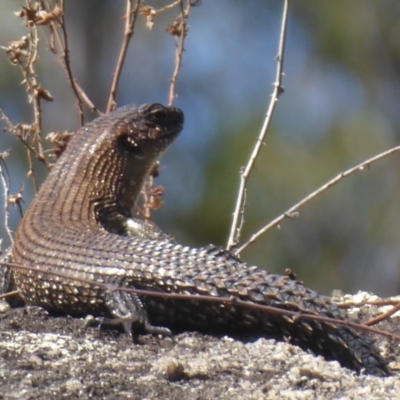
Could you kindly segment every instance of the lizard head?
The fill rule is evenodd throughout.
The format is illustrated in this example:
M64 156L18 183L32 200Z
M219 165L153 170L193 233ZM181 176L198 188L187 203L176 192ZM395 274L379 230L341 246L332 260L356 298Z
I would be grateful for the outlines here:
M183 127L184 117L183 113L180 109L155 103L143 105L137 108L130 106L119 109L108 115L112 120L112 127L107 141L112 154L108 153L110 161L115 163L114 180L113 184L105 190L109 191L108 195L115 195L115 200L121 213L127 217L131 213L141 188L145 179L163 153L177 137Z
M54 191L55 185L61 185L63 189L59 189L61 206L64 213L71 215L76 211L80 215L73 218L101 221L118 220L119 217L126 218L131 216L133 208L145 179L162 154L177 137L183 126L184 119L183 112L176 108L154 103L137 107L131 105L119 108L83 126L74 136L56 164L44 186L49 190ZM84 217L79 210L89 210Z
M129 110L129 106L120 109L115 112L120 114L122 118L118 118L115 129L117 142L116 145L118 147L122 157L128 158L137 165L140 162L153 164L177 137L183 126L184 119L183 112L177 108L164 106L157 103L143 105L137 109L137 112L133 114L129 113L125 115L125 109Z

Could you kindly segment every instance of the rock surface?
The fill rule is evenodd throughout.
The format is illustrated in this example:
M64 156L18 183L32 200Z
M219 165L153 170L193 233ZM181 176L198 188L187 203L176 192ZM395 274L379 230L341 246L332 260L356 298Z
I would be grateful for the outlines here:
M290 344L264 338L245 343L228 337L217 338L193 332L180 334L170 338L159 338L148 335L140 337L140 344L132 344L125 335L114 331L88 327L88 319L49 316L47 312L37 307L10 309L5 305L0 310L0 399L88 399L92 398L111 399L318 399L400 399L400 344L381 337L377 338L378 345L389 360L395 373L393 377L385 378L357 375L353 372L343 368L335 361L327 361ZM364 306L351 311L356 319L365 320L381 312L378 307ZM400 316L394 317L379 324L378 328L400 334Z

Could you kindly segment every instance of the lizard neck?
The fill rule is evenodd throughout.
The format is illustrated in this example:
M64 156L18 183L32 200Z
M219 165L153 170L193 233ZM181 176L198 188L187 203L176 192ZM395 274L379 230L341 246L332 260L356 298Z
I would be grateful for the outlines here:
M116 110L95 120L78 130L59 159L32 203L24 219L31 222L39 232L49 226L57 226L61 229L70 228L75 229L103 229L112 233L119 233L125 229L125 221L132 216L132 210L144 181L154 164L177 136L183 126L183 113L178 109L163 106L156 103L139 107L127 106Z
M92 228L101 226L108 231L115 233L119 233L121 221L131 217L131 211L139 194L145 178L152 167L152 163L145 164L131 165L126 158L117 155L109 137L98 137L99 146L91 142L81 134L82 138L76 137L69 145L67 149L55 166L41 190L41 205L37 204L36 207L45 207L46 201L43 197L51 197L54 210L50 215L52 222L56 223L60 222L63 226L74 225L80 226L85 225ZM129 167L129 173L125 172Z

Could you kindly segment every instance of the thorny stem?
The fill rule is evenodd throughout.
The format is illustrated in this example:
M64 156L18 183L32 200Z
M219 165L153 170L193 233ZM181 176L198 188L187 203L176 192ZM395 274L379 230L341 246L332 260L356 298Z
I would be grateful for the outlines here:
M60 46L63 52L62 56L64 61L63 64L67 74L69 82L77 100L78 111L80 124L82 125L84 124L83 103L82 99L78 90L76 86L76 83L72 73L70 61L70 55L68 41L68 37L66 29L65 14L65 4L64 0L61 0L61 5L62 13L59 22L62 31L63 37L63 46ZM61 44L60 40L57 32L57 36L60 43ZM57 31L55 28L54 30L56 33Z
M240 240L241 231L243 224L245 208L246 204L245 201L247 186L247 182L253 169L255 162L259 155L265 140L272 116L276 106L279 97L283 92L282 82L287 25L290 0L285 0L284 5L281 28L278 53L277 58L277 63L276 80L274 84L274 89L271 100L269 104L266 116L258 138L248 162L244 170L240 176L240 185L236 204L226 249L231 250L236 246L237 246ZM237 251L234 253L238 254L240 252Z
M50 50L56 55L58 60L65 71L72 90L77 101L79 120L81 127L84 123L83 104L85 103L91 110L91 111L99 113L96 107L79 85L73 75L71 66L70 55L65 15L65 0L60 0L61 10L61 14L54 19L60 27L62 32L62 41L61 39L56 25L52 19L49 27L51 31L50 38L46 37ZM58 47L62 53L60 56L54 43L54 37L58 43ZM50 3L47 1L47 6L50 11L51 8Z
M32 154L29 150L29 148L30 147L26 146L27 150L28 161L29 167L27 176L30 177L31 175L33 180L35 191L36 194L39 190L39 188L35 173L35 170L33 166Z
M187 20L190 13L191 6L191 2L189 0L186 10L184 8L184 0L180 0L179 2L181 10L181 27L180 25L181 33L179 39L179 43L177 44L176 49L175 68L170 82L169 99L169 105L172 106L176 98L176 82L182 65L182 61L184 46L187 30Z
M96 112L98 115L102 115L103 113L98 110L98 109L88 96L86 93L81 87L78 82L75 79L73 80L74 84L74 91L76 90L78 93L80 97L79 97L89 108L92 112Z
M293 219L298 216L297 212L300 208L319 195L345 178L355 173L369 168L372 164L385 157L400 151L400 146L396 146L386 151L372 157L338 175L313 192L290 208L285 212L252 235L247 241L233 252L237 256L250 245L255 242L258 238L272 228L279 225L284 219L289 218Z
M8 200L10 195L9 186L9 175L5 161L5 157L9 154L1 153L0 156L0 180L2 184L4 191L4 226L8 235L10 239L11 245L13 245L13 237L12 232L9 226ZM1 239L0 242L1 244Z
M41 113L40 100L39 96L37 96L36 91L38 87L36 76L36 73L33 66L37 59L37 48L39 39L38 36L37 27L33 25L30 30L30 43L31 45L28 59L26 63L26 68L25 73L26 83L30 91L31 98L34 108L34 121L35 135L37 135L38 145L39 149L39 153L42 154L42 147L40 139L40 133L42 129Z
M126 7L125 22L125 26L124 37L119 56L114 74L113 80L111 86L107 108L106 112L112 111L116 106L116 94L124 62L127 52L130 40L134 32L134 28L139 11L141 0L137 0L135 8L133 10L133 0L127 0Z
M168 104L172 106L177 96L176 93L176 84L182 64L182 61L186 36L188 29L187 22L192 6L198 6L198 1L193 1L187 0L187 5L185 10L185 0L178 0L164 7L154 11L154 15L159 14L173 8L179 4L180 10L180 14L173 24L166 30L175 37L176 44L175 57L175 67L170 81L169 98ZM154 204L150 201L152 196L148 196L152 191L154 179L150 176L148 176L141 190L141 196L143 200L143 209L145 218L150 219L152 211L159 208L162 204L162 201L158 203ZM137 208L140 214L140 209L138 206ZM153 198L158 199L155 195ZM178 35L180 39L176 39Z
M37 147L37 153L46 166L48 167L47 163L43 154L43 148L40 135L42 128L41 108L39 92L38 91L39 87L36 73L34 69L34 64L37 59L37 49L39 38L38 39L37 26L30 24L29 27L29 46L28 57L25 63L22 63L18 58L18 63L22 71L28 94L33 105L34 122L28 135L32 132L34 134L33 143L36 143ZM33 181L34 186L36 193L38 190L38 185L32 161L31 152L27 151L29 166L28 176L31 176Z
M161 8L157 10L157 12L158 14L165 11L169 10L177 6L181 1L182 0L178 0Z

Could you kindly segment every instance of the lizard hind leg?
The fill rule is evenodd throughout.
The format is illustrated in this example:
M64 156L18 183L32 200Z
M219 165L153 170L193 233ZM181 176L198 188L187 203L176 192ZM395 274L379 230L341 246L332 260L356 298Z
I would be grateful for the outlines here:
M169 336L173 335L169 329L164 327L154 326L150 323L146 310L138 295L134 293L130 293L116 290L108 292L105 297L106 305L112 316L112 318L102 318L102 324L114 326L122 326L124 330L133 341L136 341L138 331L139 332L146 332L154 335Z

